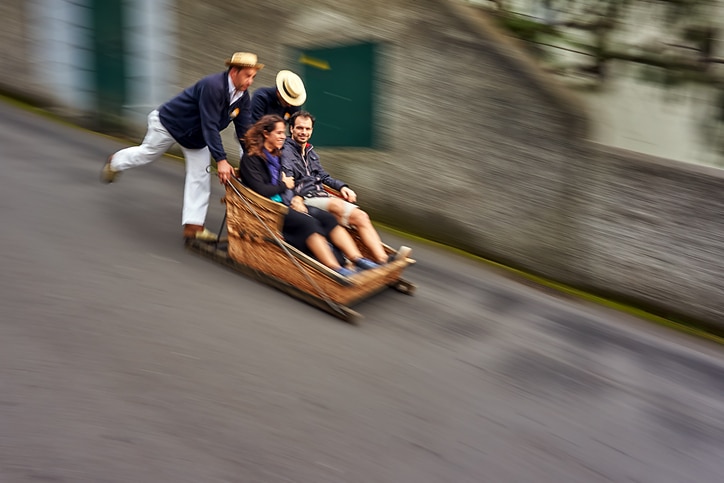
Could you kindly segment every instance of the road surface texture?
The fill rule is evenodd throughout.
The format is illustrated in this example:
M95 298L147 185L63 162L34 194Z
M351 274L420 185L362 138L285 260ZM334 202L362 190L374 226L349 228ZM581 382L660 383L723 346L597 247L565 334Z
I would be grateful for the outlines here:
M354 307L365 316L358 327L349 325L282 293L185 250L181 238L182 164L170 158L124 173L117 184L102 185L97 178L105 156L123 146L118 141L66 126L17 108L0 103L0 303L0 482L188 482L329 483L602 482L700 483L724 481L724 360L717 346L531 286L491 268L435 248L412 242L417 263L405 275L419 287L413 298L390 290ZM215 183L209 219L214 230L223 217L222 188ZM384 239L395 245L405 241L383 232Z

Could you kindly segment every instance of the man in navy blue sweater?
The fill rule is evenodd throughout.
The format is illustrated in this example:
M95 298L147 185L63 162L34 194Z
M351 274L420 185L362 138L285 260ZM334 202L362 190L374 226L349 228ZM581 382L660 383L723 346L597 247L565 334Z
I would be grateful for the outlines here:
M257 73L265 65L257 63L257 55L239 51L225 62L228 70L205 77L149 114L147 133L141 145L120 150L109 157L101 172L101 181L108 183L113 182L121 171L152 162L160 157L175 143L180 144L186 163L186 173L182 219L184 239L196 238L206 240L216 239L216 235L204 227L210 194L209 155L216 161L219 180L224 185L233 174L233 167L228 163L220 133L233 121L236 134L242 146L245 133L251 125L251 103L248 91Z
M276 76L276 87L264 87L255 90L252 103L252 123L256 122L265 115L270 114L276 114L286 121L295 113L299 111L306 100L306 92L304 84L301 78L293 72L288 70L280 70Z

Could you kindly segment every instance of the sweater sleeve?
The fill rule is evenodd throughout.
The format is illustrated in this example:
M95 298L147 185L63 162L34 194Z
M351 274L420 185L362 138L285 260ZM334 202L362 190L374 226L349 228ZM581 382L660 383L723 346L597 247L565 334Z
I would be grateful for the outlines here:
M234 120L234 124L237 137L243 149L245 149L244 141L244 137L247 131L252 126L251 117L251 103L249 94L245 93L242 97L238 105L239 113Z
M204 140L214 160L219 161L227 158L221 139L219 121L222 117L222 111L225 104L224 93L210 85L209 81L205 81L200 84L199 99L199 109L201 129Z
M267 112L268 101L266 93L264 89L260 89L255 91L251 105L251 117L250 119L251 123L256 123L260 118L264 116Z

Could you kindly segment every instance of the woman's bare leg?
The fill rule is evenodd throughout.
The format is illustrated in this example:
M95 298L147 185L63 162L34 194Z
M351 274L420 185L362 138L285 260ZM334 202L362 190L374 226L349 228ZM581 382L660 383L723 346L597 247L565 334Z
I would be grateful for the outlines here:
M326 238L320 234L314 233L307 238L306 242L307 246L313 254L317 260L326 266L334 270L340 269L340 265L329 246L329 244Z
M345 257L352 261L355 261L362 257L362 255L358 248L356 243L347 230L339 224L329 234L331 240L334 245L341 250Z

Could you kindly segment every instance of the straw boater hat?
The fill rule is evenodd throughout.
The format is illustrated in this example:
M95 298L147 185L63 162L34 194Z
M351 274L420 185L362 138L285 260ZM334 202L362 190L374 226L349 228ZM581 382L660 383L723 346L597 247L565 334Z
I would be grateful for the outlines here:
M302 80L298 75L291 71L287 70L280 70L276 77L276 86L279 93L283 100L292 106L301 106L306 101L306 91Z
M249 67L261 70L265 65L257 62L257 57L255 54L246 52L235 52L230 59L227 59L225 63L227 67Z

